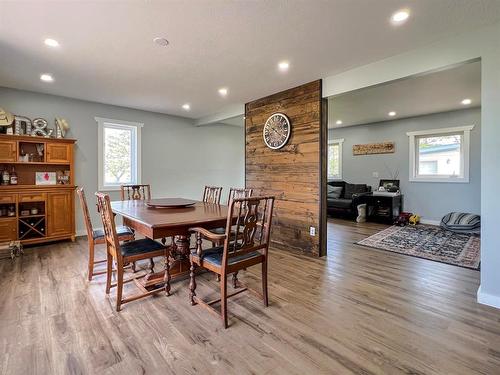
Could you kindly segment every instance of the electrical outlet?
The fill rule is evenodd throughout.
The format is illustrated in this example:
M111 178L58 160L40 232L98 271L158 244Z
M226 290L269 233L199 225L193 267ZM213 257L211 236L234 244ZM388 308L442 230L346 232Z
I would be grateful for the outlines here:
M310 234L311 236L315 236L316 234L316 228L312 226L310 228Z
M372 174L373 178L379 178L379 173L377 172L373 172Z

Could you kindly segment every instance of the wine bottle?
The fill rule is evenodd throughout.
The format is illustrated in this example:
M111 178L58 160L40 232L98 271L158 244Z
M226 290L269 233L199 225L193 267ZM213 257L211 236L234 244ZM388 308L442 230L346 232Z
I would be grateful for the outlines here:
M7 167L5 167L2 173L2 177L1 184L4 185L9 185L10 179L10 175L8 171Z
M18 177L14 167L13 165L10 175L10 184L13 185L17 185L18 183Z

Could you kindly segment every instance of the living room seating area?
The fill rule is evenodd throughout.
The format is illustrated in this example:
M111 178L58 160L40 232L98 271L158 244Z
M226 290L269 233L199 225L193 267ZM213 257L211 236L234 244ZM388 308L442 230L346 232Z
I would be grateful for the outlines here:
M360 204L362 196L370 194L372 190L371 186L364 184L353 184L343 181L328 181L327 204L328 215L338 217L355 218L357 215L357 206Z

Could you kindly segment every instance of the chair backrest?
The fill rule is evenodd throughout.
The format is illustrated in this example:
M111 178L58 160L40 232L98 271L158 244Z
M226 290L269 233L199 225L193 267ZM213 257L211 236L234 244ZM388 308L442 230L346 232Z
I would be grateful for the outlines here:
M253 189L249 188L230 188L227 204L229 205L232 199L240 198L244 198L251 197L253 192Z
M206 203L220 204L221 195L222 191L222 187L209 186L205 186L204 190L203 195L202 201Z
M121 185L121 201L128 200L151 200L151 188L149 184L135 184L131 185Z
M119 265L123 265L122 256L114 219L114 216L111 207L109 195L104 193L97 192L95 194L97 198L98 210L100 214L102 220L104 231L107 248L108 252L114 257Z
M254 196L256 197L237 198L230 201L226 226L226 238L224 244L224 250L222 263L223 267L227 267L228 261L231 257L243 255L250 252L259 251L267 256L270 240L270 235L275 196Z
M86 228L87 233L88 241L93 241L93 228L87 203L85 194L84 189L83 187L78 187L76 190L77 194L79 198L83 213L84 220Z

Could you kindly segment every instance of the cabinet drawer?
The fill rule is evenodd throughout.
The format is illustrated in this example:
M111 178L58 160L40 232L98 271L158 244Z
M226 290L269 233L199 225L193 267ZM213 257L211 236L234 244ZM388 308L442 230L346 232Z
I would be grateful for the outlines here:
M23 194L19 194L18 199L19 202L34 202L45 201L46 199L46 193L21 193Z
M16 195L14 194L2 194L0 197L0 203L15 203L16 201Z

